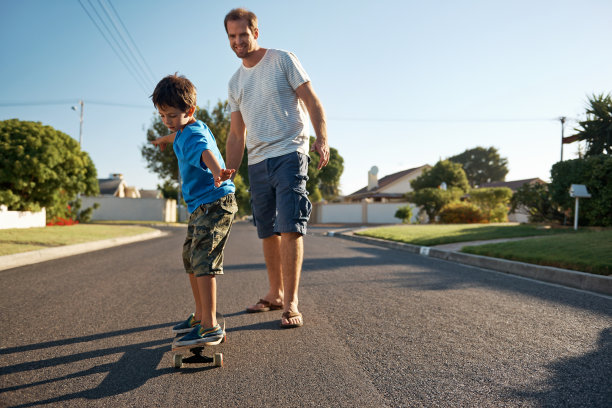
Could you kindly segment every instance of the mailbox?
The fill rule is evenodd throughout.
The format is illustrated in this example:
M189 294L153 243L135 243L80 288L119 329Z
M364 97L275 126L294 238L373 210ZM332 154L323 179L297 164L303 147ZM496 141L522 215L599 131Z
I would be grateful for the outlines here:
M572 184L569 191L570 197L575 197L575 207L574 226L574 230L577 230L578 226L579 199L580 198L591 198L591 194L589 194L585 185L577 184Z
M590 193L589 194L585 185L577 184L572 184L570 188L570 197L583 198L590 198L591 194Z

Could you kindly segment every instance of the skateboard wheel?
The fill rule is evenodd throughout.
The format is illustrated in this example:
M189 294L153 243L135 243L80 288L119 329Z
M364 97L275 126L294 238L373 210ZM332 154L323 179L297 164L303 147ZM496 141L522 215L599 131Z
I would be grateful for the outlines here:
M180 354L175 354L174 357L174 368L178 369L182 367L182 355Z
M214 362L214 365L218 367L223 367L223 354L221 353L215 353L213 358Z

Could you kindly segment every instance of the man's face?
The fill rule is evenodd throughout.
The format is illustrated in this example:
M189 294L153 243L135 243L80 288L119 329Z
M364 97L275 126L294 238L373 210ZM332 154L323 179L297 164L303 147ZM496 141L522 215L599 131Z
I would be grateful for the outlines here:
M165 107L158 107L158 111L163 122L170 131L175 132L184 128L191 120L191 116L190 112L184 112L176 108L163 106Z
M257 49L258 28L256 28L253 33L248 26L248 22L243 19L232 21L227 21L227 29L230 46L237 56L242 59L247 57Z

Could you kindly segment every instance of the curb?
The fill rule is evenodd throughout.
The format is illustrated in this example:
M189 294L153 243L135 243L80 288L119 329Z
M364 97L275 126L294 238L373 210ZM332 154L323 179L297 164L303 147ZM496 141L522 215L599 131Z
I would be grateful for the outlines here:
M19 253L10 255L0 256L0 271L13 268L37 263L55 259L94 251L136 242L160 237L169 234L158 230L146 233L132 236L112 238L103 240L63 246Z
M532 279L597 293L608 295L612 295L612 277L592 274L560 268L530 264L521 262L464 253L440 249L433 247L420 246L368 237L354 235L352 231L331 231L326 235L344 239L396 249L444 260L492 270L520 276Z

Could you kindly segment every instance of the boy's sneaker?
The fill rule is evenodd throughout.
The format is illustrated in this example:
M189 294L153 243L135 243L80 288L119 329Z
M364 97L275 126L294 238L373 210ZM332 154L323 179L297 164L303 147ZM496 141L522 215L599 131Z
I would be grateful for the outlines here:
M194 317L194 313L192 313L186 320L174 326L172 330L174 334L179 334L188 333L193 330L193 328L197 326L200 322L195 320Z
M195 345L193 346L202 345L216 345L222 342L225 335L225 333L219 324L211 328L205 329L199 324L194 327L192 331L178 340L174 344L175 347Z

